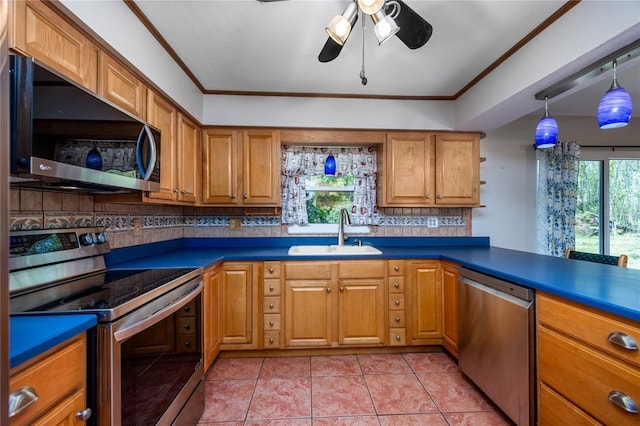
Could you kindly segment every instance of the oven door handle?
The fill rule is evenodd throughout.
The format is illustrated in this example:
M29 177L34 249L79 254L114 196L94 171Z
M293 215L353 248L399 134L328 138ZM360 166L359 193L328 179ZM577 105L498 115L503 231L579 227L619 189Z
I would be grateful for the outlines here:
M161 321L179 310L193 300L202 292L203 283L201 280L196 287L194 287L188 292L182 295L168 304L157 310L148 316L143 318L140 320L113 333L114 340L117 342L121 342Z

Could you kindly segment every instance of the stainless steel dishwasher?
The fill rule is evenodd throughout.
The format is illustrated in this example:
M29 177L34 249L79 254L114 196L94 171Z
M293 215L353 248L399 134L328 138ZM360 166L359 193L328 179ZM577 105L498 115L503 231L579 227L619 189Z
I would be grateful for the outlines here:
M534 339L534 291L529 289L461 267L459 277L459 365L462 371L511 419L520 426L535 424Z

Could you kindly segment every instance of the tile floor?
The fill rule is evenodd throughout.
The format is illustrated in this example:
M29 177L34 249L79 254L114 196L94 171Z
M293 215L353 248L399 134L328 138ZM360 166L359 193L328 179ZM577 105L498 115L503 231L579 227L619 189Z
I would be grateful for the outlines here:
M509 425L513 424L459 371L456 361L446 353L408 353L274 358L244 358L218 359L205 378L205 409L198 425L285 425L289 426L348 425L402 425Z

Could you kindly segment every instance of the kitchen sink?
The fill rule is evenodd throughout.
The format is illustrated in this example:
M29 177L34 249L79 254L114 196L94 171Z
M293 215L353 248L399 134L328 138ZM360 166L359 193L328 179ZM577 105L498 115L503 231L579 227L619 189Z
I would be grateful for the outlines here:
M291 246L288 252L289 255L296 256L320 256L353 255L377 255L382 253L380 250L372 246L366 245L359 246L357 245L300 245L296 246Z

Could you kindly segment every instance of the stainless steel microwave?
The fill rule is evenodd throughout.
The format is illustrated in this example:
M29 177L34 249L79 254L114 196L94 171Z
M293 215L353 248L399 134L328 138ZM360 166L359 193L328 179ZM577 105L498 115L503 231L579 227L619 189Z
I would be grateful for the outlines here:
M36 62L33 58L15 55L10 60L10 134L11 149L10 184L15 185L41 188L78 189L92 193L106 193L129 192L137 190L158 191L160 179L160 151L161 135L158 130Z

